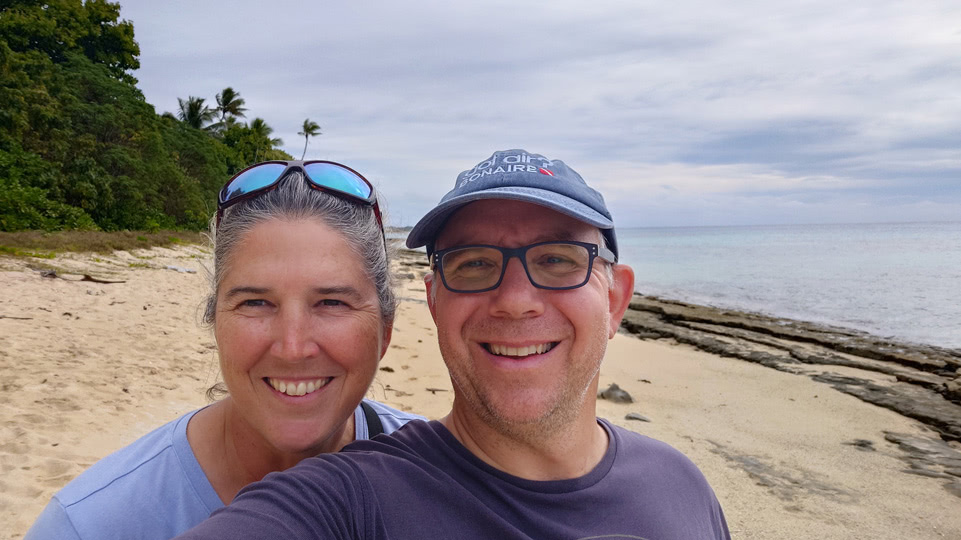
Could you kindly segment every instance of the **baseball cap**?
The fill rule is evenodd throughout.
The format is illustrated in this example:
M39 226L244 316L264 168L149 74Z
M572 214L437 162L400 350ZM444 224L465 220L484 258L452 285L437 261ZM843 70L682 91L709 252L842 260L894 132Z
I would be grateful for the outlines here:
M617 257L618 253L612 217L601 194L587 185L581 176L562 161L549 159L539 154L533 154L521 149L511 149L497 152L471 169L461 172L457 177L453 189L443 196L438 205L421 218L408 235L406 244L408 248L427 246L428 254L432 251L434 241L448 218L457 210L471 202L490 199L506 199L538 204L599 228L608 243L608 247Z

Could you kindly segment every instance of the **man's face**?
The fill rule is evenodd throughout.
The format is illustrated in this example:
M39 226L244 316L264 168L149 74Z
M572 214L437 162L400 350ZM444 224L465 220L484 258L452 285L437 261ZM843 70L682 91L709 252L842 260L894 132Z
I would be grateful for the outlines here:
M455 293L446 289L438 276L427 276L429 305L438 330L439 345L455 389L454 413L479 419L502 433L517 433L534 424L541 428L562 425L584 414L593 418L598 371L609 339L615 334L634 285L632 270L620 264L615 267L615 285L612 289L603 261L596 259L589 281L582 287L570 290L544 290L532 286L518 258L511 258L499 288L481 293ZM516 201L492 200L470 203L451 217L435 243L436 250L471 244L484 244L513 248L543 241L568 240L595 243L602 241L598 229L545 207Z

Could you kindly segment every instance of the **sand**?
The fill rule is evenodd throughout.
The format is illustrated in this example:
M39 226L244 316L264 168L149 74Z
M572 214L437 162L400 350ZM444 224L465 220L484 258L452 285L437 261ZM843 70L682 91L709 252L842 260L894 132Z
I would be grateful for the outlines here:
M57 490L95 461L167 421L207 403L204 392L219 377L213 336L198 323L207 280L202 265L209 254L197 245L110 254L69 254L52 259L0 258L0 380L0 539L20 538ZM961 499L945 490L945 480L907 474L902 452L883 438L885 430L932 438L932 431L918 422L864 402L809 379L735 359L719 357L665 341L645 341L619 334L610 344L601 377L602 387L614 381L634 397L632 405L599 401L598 414L622 426L668 442L687 454L707 476L724 508L733 538L961 538ZM421 267L405 266L393 342L369 394L372 398L434 418L444 415L451 401L451 387L435 341L436 334L425 303ZM32 265L58 268L59 278L44 278ZM855 439L871 440L877 450L867 451L849 444ZM79 280L84 274L125 283L101 284ZM630 411L645 415L650 423L623 419Z

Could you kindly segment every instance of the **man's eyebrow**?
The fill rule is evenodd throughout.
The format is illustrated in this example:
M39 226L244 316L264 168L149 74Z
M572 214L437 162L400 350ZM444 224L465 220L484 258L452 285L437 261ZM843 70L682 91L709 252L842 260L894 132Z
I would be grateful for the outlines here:
M575 234L571 231L552 231L536 237L531 242L531 244L543 242L564 241L570 241L575 239Z
M544 242L567 241L577 240L575 232L568 230L552 230L539 235L530 240L528 244L534 244ZM491 242L468 241L463 238L458 238L459 241L445 242L445 247L454 247L467 245L488 244Z

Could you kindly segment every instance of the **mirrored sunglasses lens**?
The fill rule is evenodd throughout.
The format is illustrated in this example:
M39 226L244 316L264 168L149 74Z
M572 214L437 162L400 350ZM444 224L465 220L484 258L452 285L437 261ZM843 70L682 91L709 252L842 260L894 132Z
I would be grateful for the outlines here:
M503 256L501 252L495 249L478 247L455 250L444 254L441 261L443 276L448 288L461 291L476 291L486 289L493 286L500 278Z
M246 170L236 177L225 187L224 191L221 195L221 203L225 203L237 197L262 189L271 185L278 180L279 177L287 167L285 164L275 163L266 163Z
M320 186L342 192L365 200L371 198L372 188L362 178L348 169L329 163L309 163L304 166L305 171L312 182Z
M534 280L538 285L557 288L574 287L583 283L588 277L588 272L590 265L590 252L586 247L574 244L560 243L551 243L533 247L528 250L526 256L527 267Z

